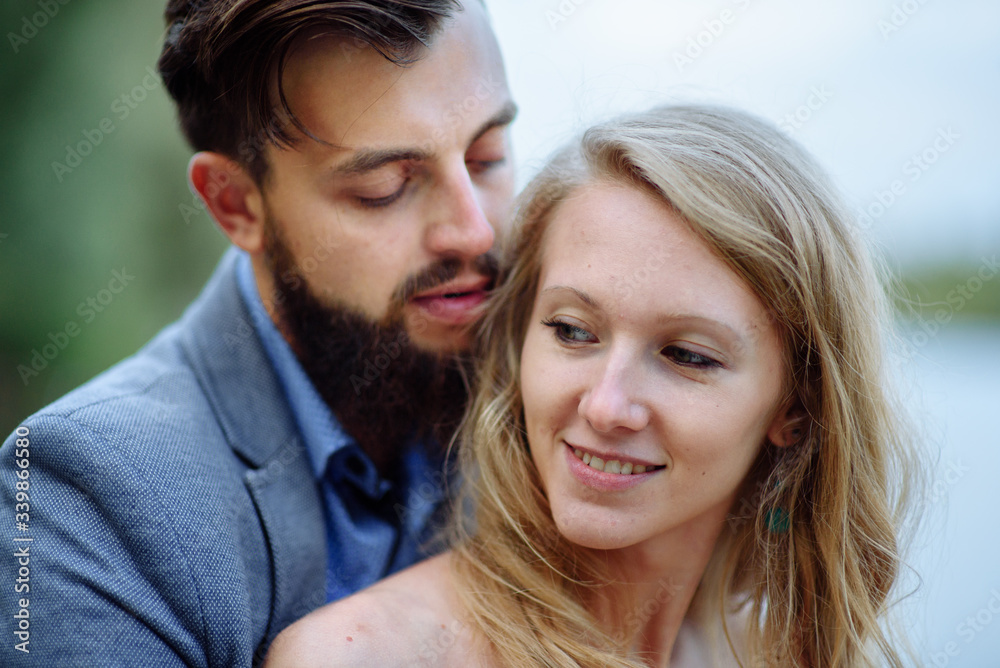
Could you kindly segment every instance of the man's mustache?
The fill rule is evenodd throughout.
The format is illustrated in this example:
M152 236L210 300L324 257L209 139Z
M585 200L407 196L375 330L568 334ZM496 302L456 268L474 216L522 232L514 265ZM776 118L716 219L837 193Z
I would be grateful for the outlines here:
M415 295L444 284L457 277L465 265L464 261L453 258L448 258L436 262L404 280L402 284L393 292L392 300L394 308L401 309ZM490 288L498 275L499 261L495 253L490 252L476 258L471 265L471 269L476 273L486 277L490 280Z

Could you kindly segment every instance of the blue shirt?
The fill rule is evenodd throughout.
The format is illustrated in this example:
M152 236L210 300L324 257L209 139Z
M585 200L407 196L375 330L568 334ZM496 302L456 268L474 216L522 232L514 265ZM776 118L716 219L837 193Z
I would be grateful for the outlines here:
M259 294L249 256L241 251L237 267L237 278L242 297L250 312L254 327L275 370L297 424L324 502L327 535L328 559L326 601L334 601L369 585L428 556L425 546L434 536L435 525L445 497L444 461L438 456L430 456L424 443L409 443L402 456L399 479L391 481L380 476L374 464L342 426L318 393L293 352L268 315Z

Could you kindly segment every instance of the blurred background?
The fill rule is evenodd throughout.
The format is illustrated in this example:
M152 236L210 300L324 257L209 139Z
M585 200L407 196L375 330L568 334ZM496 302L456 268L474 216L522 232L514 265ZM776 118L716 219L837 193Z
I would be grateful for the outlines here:
M741 106L772 120L808 147L831 172L856 212L857 226L871 236L894 270L908 299L900 302L900 324L908 346L898 366L911 409L920 421L932 466L932 485L920 510L926 516L912 559L918 589L901 604L917 642L920 666L1000 666L1000 571L994 566L1000 545L1000 437L994 415L1000 408L1000 138L996 120L1000 92L1000 3L982 1L848 0L803 3L790 0L655 1L651 0L495 0L488 2L506 60L510 85L522 110L512 132L521 185L530 178L551 151L589 124L617 113L672 101L715 101ZM0 164L0 431L7 435L21 419L139 348L182 311L203 285L226 244L185 184L189 151L176 127L173 109L154 71L162 37L162 0L9 0L2 5Z

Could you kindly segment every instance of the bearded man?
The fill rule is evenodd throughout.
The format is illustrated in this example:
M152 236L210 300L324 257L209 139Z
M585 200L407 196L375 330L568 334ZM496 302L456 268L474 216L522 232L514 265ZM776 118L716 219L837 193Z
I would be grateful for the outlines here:
M513 184L507 129L515 114L498 47L482 3L475 0L170 0L166 13L168 28L159 68L194 153L188 179L232 245L203 292L180 319L133 356L26 420L0 449L2 499L13 513L17 499L18 449L30 452L30 526L27 558L3 549L0 571L31 570L21 594L31 618L2 644L3 665L170 666L249 666L259 664L275 634L304 614L422 559L448 489L443 450L465 405L462 355L496 273L490 251L511 203Z

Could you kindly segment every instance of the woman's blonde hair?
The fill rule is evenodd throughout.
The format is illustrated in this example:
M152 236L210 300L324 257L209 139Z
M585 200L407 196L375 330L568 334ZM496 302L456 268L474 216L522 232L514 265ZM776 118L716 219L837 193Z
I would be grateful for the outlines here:
M883 622L891 590L900 570L898 535L910 471L908 428L888 389L886 354L892 316L877 269L828 180L804 150L769 124L737 110L703 105L669 106L597 125L552 160L521 195L500 283L481 329L477 386L461 436L460 457L466 484L462 507L475 512L456 512L456 575L462 601L502 666L639 666L626 647L638 630L636 617L599 593L614 579L607 556L566 542L557 532L526 442L519 379L521 349L538 285L546 227L560 203L577 190L599 180L638 187L667 202L757 295L785 340L789 390L805 414L798 442L782 449L765 442L722 532L695 601L700 617L721 622L738 605L746 612L744 665L815 666L903 665ZM599 628L594 605L617 605L615 628Z

